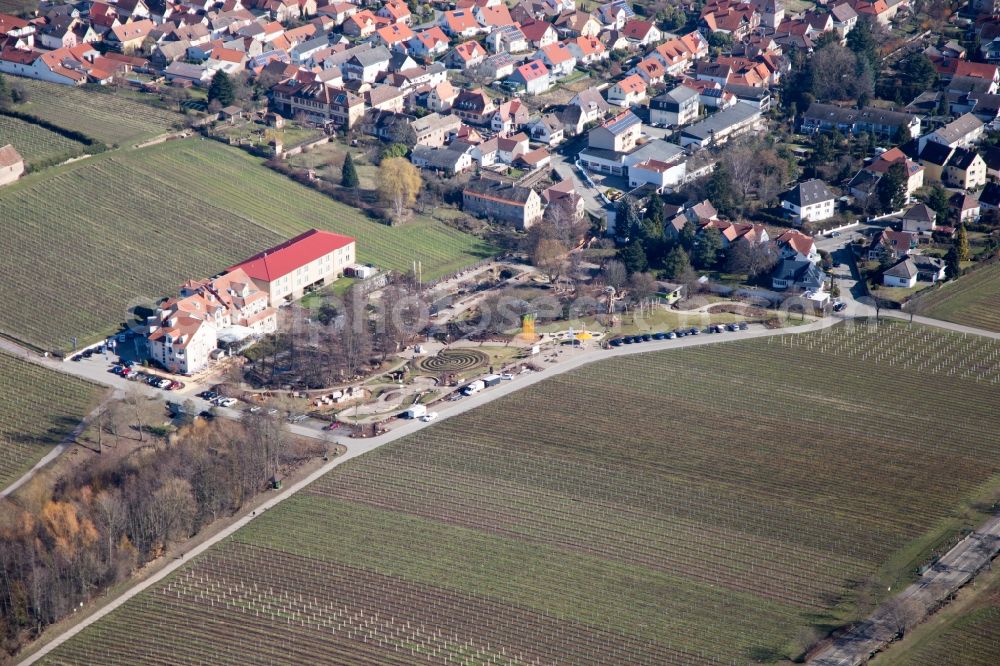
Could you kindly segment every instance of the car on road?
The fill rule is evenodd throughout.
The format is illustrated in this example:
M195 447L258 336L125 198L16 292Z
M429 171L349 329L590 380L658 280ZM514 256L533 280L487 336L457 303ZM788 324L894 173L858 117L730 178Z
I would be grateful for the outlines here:
M210 401L215 399L219 395L216 391L206 390L198 394L198 396L206 400Z
M847 303L843 302L839 302L835 304L834 303L833 310L835 312L841 312L847 308Z
M79 354L75 355L71 358L72 361L77 362L81 361L83 357Z
M438 412L430 412L420 417L420 420L424 422L430 422L435 420L438 416Z
M501 375L501 379L504 380L513 380L514 376L512 373L504 373L502 374Z
M610 340L609 344L613 347L618 347L622 345L623 343L623 338L615 338L611 340Z
M457 393L452 394L448 399L447 397L447 401L452 402L457 401L463 398L463 394L455 392Z
M341 424L337 421L333 421L323 427L323 430L328 431L335 430L339 428Z
M731 332L735 332L740 330L738 324L734 323L731 323L726 326L726 330Z
M749 324L746 322L739 322L737 325L740 331L745 331L749 329Z

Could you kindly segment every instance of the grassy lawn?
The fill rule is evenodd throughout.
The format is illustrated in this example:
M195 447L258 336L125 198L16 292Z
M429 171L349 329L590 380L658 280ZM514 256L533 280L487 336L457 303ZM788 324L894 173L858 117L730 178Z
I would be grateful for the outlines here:
M108 145L126 146L153 137L182 126L183 115L145 104L125 95L88 88L78 88L28 79L9 77L8 81L16 81L28 92L27 102L16 106L16 110L35 115L56 125L81 132Z
M86 146L82 143L73 140L34 124L10 117L0 115L0 145L11 143L29 166L51 160L63 160L78 156L86 152Z
M455 271L492 254L493 249L476 238L426 218L395 228L372 221L356 210L295 183L263 166L259 159L211 140L190 139L163 143L140 150L111 152L25 178L0 191L0 207L3 211L9 259L0 266L0 280L7 288L0 292L0 332L45 349L65 350L74 334L82 344L100 338L126 319L127 306L138 301L148 303L174 292L185 279L215 274L241 259L313 227L353 235L358 241L358 260L394 270L407 270L415 259L423 262L424 277L432 279Z
M0 459L0 488L5 488L38 462L52 447L60 442L98 402L102 393L100 388L83 380L44 368L0 351L0 448L4 452Z
M346 464L259 518L163 582L59 647L46 664L94 664L111 649L124 662L207 660L216 663L312 662L335 653L343 663L409 663L432 653L434 663L528 663L689 665L771 663L799 656L804 647L834 627L868 612L855 606L858 587L879 596L913 578L913 569L952 541L956 529L984 519L973 503L997 485L1000 387L976 374L1000 343L899 324L830 328L805 335L731 342L612 359L555 377L440 423ZM961 348L953 373L923 367L943 349ZM933 411L898 408L934 395Z
M994 331L1000 331L1000 263L995 263L977 270L922 297L915 303L916 311L926 316Z
M918 282L914 287L910 288L888 287L880 286L878 290L873 291L873 294L879 298L899 303L903 302L914 295L932 286L930 283L922 282Z

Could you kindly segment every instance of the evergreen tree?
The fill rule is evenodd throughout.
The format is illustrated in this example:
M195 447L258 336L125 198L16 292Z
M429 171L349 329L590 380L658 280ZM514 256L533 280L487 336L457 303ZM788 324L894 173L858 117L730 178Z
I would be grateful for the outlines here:
M950 193L945 188L936 183L927 195L925 201L928 207L934 210L937 216L938 222L944 222L948 217L950 213L950 206L949 201Z
M675 245L666 255L663 266L663 275L669 279L678 279L691 270L690 261L688 255L680 245Z
M887 213L900 210L905 206L907 199L906 187L908 178L906 167L902 162L893 163L879 181L876 190L882 212Z
M961 274L960 262L957 248L953 245L949 250L945 257L946 269L946 274L949 279L955 279Z
M5 79L1 73L0 75L0 109L7 108L12 103L11 92Z
M618 259L624 264L629 275L639 272L645 272L648 268L648 260L644 249L641 243L637 239L633 239L629 244L619 250L618 255Z
M954 245L959 262L968 261L970 254L969 244L966 227L963 222L957 231Z
M695 226L692 222L688 221L684 225L680 231L678 240L681 247L689 254L694 248L696 240L696 230Z
M718 211L728 214L736 212L736 192L733 186L731 173L723 162L719 162L714 170L707 186L707 192L708 198Z
M222 70L218 70L213 76L208 92L208 102L217 101L224 107L232 105L235 100L235 94L233 84L228 75Z
M341 184L343 187L352 189L358 187L359 183L358 175L354 164L352 154L348 152L343 163L342 170Z
M877 45L875 35L875 26L873 20L867 17L861 17L848 34L846 40L846 46L868 64L873 72L877 72Z
M721 234L717 228L711 227L704 230L701 234L695 247L692 257L693 262L696 267L703 270L712 268L717 264L720 252L723 246Z

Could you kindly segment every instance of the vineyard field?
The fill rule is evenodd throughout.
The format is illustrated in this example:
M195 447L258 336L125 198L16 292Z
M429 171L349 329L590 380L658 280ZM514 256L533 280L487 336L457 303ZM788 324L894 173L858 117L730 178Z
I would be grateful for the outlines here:
M57 159L63 160L78 156L87 151L85 145L39 126L13 117L0 115L0 145L11 143L29 166L45 161Z
M98 387L85 381L41 367L0 351L0 447L2 451L0 458L0 488L4 488L17 479L47 453L53 445L58 444L98 402L101 392Z
M0 296L0 332L43 349L66 350L75 335L81 344L101 338L126 319L128 306L140 302L149 303L172 293L188 278L212 275L238 261L313 227L349 234L358 239L358 259L391 269L406 270L414 259L421 260L428 279L455 271L491 254L493 249L473 237L432 221L393 228L377 223L355 210L278 175L247 154L215 142L191 139L164 143L139 150L114 151L22 180L0 191L0 208L5 212L8 258L0 268L0 280L9 287Z
M183 115L128 98L122 95L28 79L10 77L10 81L15 82L24 88L28 96L25 103L14 106L15 110L33 115L61 127L77 131L108 145L127 146L183 126Z
M918 311L926 316L993 331L1000 332L1000 262L979 269L920 298L917 303Z
M637 355L605 361L557 376L424 430L338 468L51 653L45 664L181 663L260 664L279 662L486 664L706 664L771 663L795 657L825 632L865 613L857 599L902 585L929 555L983 517L975 503L1000 484L1000 444L993 435L1000 426L1000 342L905 325L883 323Z

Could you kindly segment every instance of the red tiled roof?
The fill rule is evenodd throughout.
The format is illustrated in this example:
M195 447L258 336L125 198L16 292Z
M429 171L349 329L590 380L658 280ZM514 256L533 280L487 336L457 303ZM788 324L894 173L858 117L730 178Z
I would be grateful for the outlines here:
M312 229L292 239L252 257L237 265L230 267L228 271L243 269L250 278L269 282L284 276L305 265L337 249L345 247L355 242L354 238L330 232Z

